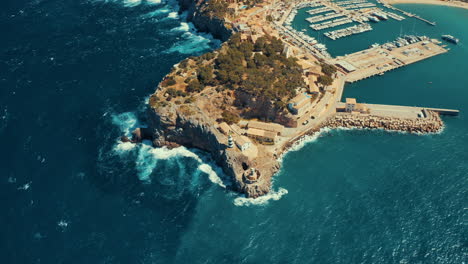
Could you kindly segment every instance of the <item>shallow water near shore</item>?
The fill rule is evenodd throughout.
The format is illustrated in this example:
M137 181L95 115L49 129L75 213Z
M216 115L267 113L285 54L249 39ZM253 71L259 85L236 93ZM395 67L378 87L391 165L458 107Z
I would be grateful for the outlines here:
M21 1L9 2L0 12L0 28L5 41L0 42L0 122L1 162L0 203L2 207L0 246L3 263L463 263L467 253L466 218L468 162L467 77L468 59L468 10L436 6L404 5L398 6L439 23L436 28L417 21L414 30L437 38L446 33L459 37L461 45L449 45L450 52L377 77L346 86L345 97L354 97L363 102L426 106L460 109L460 117L443 117L446 126L443 133L423 136L377 130L324 130L283 156L283 168L274 178L273 191L269 196L256 200L246 199L224 188L229 183L207 153L188 149L167 150L117 143L119 137L144 123L145 100L172 65L188 56L200 54L219 45L207 35L194 33L176 14L177 6L157 1ZM329 47L332 54L348 53L395 37L376 27L375 31L340 40ZM407 20L396 24L380 25L400 32L400 24L412 30L414 21Z

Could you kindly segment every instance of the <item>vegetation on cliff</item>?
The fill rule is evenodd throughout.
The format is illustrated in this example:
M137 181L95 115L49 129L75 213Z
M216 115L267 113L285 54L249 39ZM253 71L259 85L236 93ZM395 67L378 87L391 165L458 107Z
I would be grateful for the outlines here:
M230 14L234 11L228 8L229 4L226 0L207 0L202 2L201 3L200 10L203 16L204 15L210 17L214 17L219 19L223 19L228 13ZM247 8L250 8L255 6L255 5L263 2L263 0L236 0L237 3L242 4Z
M297 58L288 58L283 54L284 46L283 42L275 37L265 36L258 38L256 42L246 39L241 39L240 34L234 34L220 49L197 57L191 57L179 63L160 85L163 92L159 93L160 99L154 94L150 99L150 105L155 108L168 105L166 103L172 100L178 104L195 102L207 87L215 88L217 93L232 98L217 107L221 109L232 109L222 114L222 119L229 123L235 123L239 116L246 114L250 117L255 117L265 120L274 118L275 114L285 111L287 102L296 95L297 88L305 87L302 68L297 62ZM246 107L248 103L245 99L261 102L262 110L256 108L255 104ZM331 75L332 69L325 69L324 71ZM233 106L241 107L236 111ZM240 95L243 99L239 100Z
M215 63L211 65L215 74L216 82L224 88L235 90L241 90L256 97L265 97L273 101L283 101L288 100L294 96L297 88L305 85L302 76L302 68L297 63L295 58L288 58L282 54L283 49L283 45L282 41L273 37L264 36L259 38L255 43L248 41L241 41L240 34L235 34L230 39L215 60Z
M323 62L319 65L321 65L321 69L323 74L318 77L317 82L323 86L328 86L332 84L333 82L333 77L332 77L337 71L336 67L333 65L327 64Z
M219 19L223 19L228 11L228 5L227 1L223 0L208 0L202 2L200 8L202 15L210 17L215 17Z

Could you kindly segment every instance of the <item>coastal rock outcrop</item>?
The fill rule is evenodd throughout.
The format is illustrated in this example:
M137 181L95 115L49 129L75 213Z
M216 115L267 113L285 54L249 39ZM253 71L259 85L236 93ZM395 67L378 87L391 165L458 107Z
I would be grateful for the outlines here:
M217 163L233 183L232 188L237 191L243 193L248 197L257 197L268 193L270 189L272 175L279 169L279 163L272 157L263 157L259 159L250 160L239 151L235 149L229 149L227 146L225 136L212 126L213 121L204 115L202 111L193 105L170 105L156 109L149 107L147 111L149 120L148 120L152 135L154 147L161 147L165 146L170 148L179 146L194 147L209 152ZM250 168L254 168L259 172L259 177L257 181L251 183L244 181L243 176ZM271 163L266 166L264 162L267 160Z
M232 32L225 26L225 21L221 19L216 17L203 14L200 8L202 5L206 3L206 0L178 0L179 4L181 8L180 11L183 12L187 11L187 20L193 23L197 30L201 32L206 32L212 34L216 38L225 41L230 37Z

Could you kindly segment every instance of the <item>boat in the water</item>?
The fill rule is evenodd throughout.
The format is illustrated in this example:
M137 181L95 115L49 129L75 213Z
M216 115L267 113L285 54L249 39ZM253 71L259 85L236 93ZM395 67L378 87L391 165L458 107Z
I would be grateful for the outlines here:
M373 16L369 16L368 18L373 22L379 22L380 21L377 17Z
M456 44L458 44L459 40L460 39L453 37L455 36L449 35L442 35L442 39L443 39L449 42Z
M381 20L388 20L388 16L385 13L381 12L374 12L371 14L375 17L376 17Z

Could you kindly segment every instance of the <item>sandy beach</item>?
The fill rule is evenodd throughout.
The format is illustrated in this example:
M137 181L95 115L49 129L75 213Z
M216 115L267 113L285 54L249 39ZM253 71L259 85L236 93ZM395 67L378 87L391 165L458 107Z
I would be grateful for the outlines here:
M455 1L451 1L431 0L384 0L383 2L390 4L422 4L439 5L455 7L461 8L468 9L468 4L467 2Z

